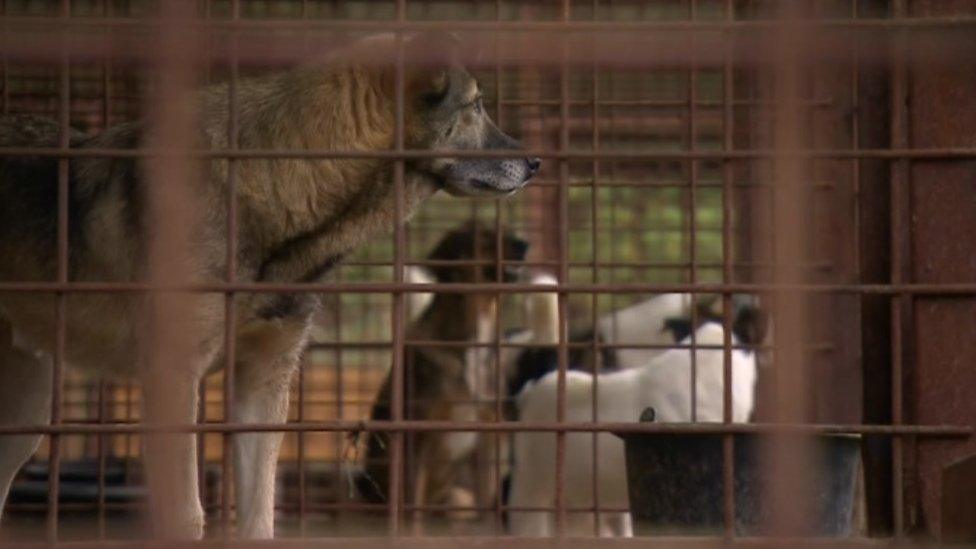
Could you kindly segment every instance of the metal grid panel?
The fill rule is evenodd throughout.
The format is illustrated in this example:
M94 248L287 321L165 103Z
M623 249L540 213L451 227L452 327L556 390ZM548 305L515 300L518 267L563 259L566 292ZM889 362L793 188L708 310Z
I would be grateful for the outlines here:
M916 149L908 139L908 58L903 49L892 55L891 147L859 147L859 56L853 57L849 87L829 90L852 93L851 142L806 140L798 131L820 111L833 112L839 99L803 94L789 74L814 48L791 34L817 43L817 33L881 31L898 46L916 32L973 25L965 16L911 17L905 2L893 1L891 17L858 19L858 2L812 3L810 13L787 13L784 20L738 16L733 2L570 2L541 6L480 2L439 24L438 4L400 1L377 7L338 2L301 2L284 9L272 2L204 2L208 23L155 25L134 2L122 16L112 2L59 2L56 10L37 2L6 3L3 111L56 113L61 128L59 148L41 151L11 148L0 151L5 157L29 154L59 158L58 277L52 282L0 281L0 292L54 293L58 314L51 427L0 427L0 433L40 432L49 435L48 537L59 538L58 466L71 435L97 435L99 536L105 536L106 436L117 435L111 447L129 457L139 455L131 435L153 430L135 421L138 401L132 388L100 384L82 422L64 418L74 390L62 388L67 296L75 292L128 293L165 289L224 293L227 318L234 318L234 294L254 292L321 292L334 301L331 321L335 336L312 346L335 357L321 389L309 387L323 365L307 362L299 375L292 419L286 426L232 422L235 322L225 323L225 373L201 392L201 425L160 428L220 435L221 445L200 444L202 470L216 459L228 471L230 435L250 431L296 432L297 503L281 502L283 512L297 511L303 530L308 512L373 509L356 501L308 502L309 438L334 433L318 452L332 453L336 478L342 475L343 433L380 430L393 435L387 531L396 536L416 506L401 501L404 433L458 429L456 422L418 422L402 417L404 346L458 346L445 341L408 341L405 334L405 294L423 289L404 283L404 266L427 264L410 256L442 232L441 214L423 213L409 226L396 222L392 240L367 249L339 270L340 282L262 284L236 280L235 167L239 161L266 158L384 158L395 165L393 183L402 204L404 163L442 153L407 150L404 145L403 63L397 63L396 141L390 151L245 150L236 145L237 110L231 107L226 149L186 153L163 167L173 171L191 157L228 160L227 275L226 283L78 282L68 281L68 161L78 156L149 157L153 150L69 149L69 124L80 123L95 128L113 123L113 108L133 109L130 89L116 97L112 73L117 62L149 53L120 54L104 32L85 36L85 29L110 29L122 45L153 30L175 44L192 28L208 31L218 63L211 77L227 79L233 106L243 61L258 70L300 57L316 43L335 44L345 32L447 29L486 34L501 31L557 37L593 34L609 54L579 61L570 44L557 40L524 59L512 54L486 71L494 74L496 118L551 164L522 205L479 203L464 214L523 229L542 256L525 264L556 270L560 278L559 419L563 419L566 375L571 348L614 346L596 341L570 344L567 331L578 297L592 323L600 311L620 305L614 297L660 292L720 293L729 311L733 292L760 293L776 302L776 392L800 397L807 390L800 376L784 387L790 371L810 369L802 349L837 345L808 338L815 331L797 310L826 295L882 296L891 302L891 425L863 425L853 421L794 424L819 419L800 407L785 417L776 407L768 409L779 424L731 425L731 318L725 314L725 425L666 426L633 424L469 422L464 429L497 434L493 466L500 477L500 436L525 429L555 431L557 438L555 514L561 528L571 512L601 512L598 495L595 509L569 509L563 499L565 435L570 432L725 432L725 536L733 537L732 433L782 430L893 435L893 534L905 536L904 437L970 436L970 425L915 425L905 420L905 369L912 359L906 338L914 332L912 309L916 297L972 298L976 288L971 282L917 282L912 278L909 187L912 162L970 160L976 153L959 142ZM803 233L820 222L797 207L813 188L838 189L838 182L809 167L850 164L856 201L861 162L891 160L891 278L881 282L834 278L835 259L807 256ZM377 380L357 371L360 403L349 398L344 355L379 351L376 363L393 363L393 421L374 422L361 420ZM655 227L645 214L628 230L613 218L634 206L618 204L618 191L635 190L626 197L637 200L659 189L680 203L680 227ZM618 258L620 234L678 234L679 260ZM661 31L673 42L650 59L628 57L622 69L614 64L621 47L604 33ZM631 73L649 69L656 78L684 80L683 96L663 98L638 86L634 97L615 97L614 88ZM737 98L734 79L737 63L780 78L765 90L760 83L749 98ZM444 292L517 296L538 289L527 284L488 284L439 287ZM374 337L351 341L342 338L343 318L381 316L387 310L393 319L387 326L359 328ZM758 247L740 261L735 249L740 205L761 221L750 227ZM230 474L220 474L219 496L205 496L228 534L232 511ZM56 94L31 88L29 71L55 59ZM285 54L264 54L243 44L257 32L282 30L263 43L280 43ZM754 146L737 147L736 109L746 109ZM88 78L99 83L97 117L90 112L93 99L71 89L74 82ZM29 38L64 32L80 49L55 44L38 50ZM332 389L332 417L307 418L310 406ZM702 228L699 205L711 195L711 213L720 212L720 227ZM502 341L502 320L496 321L492 349L518 346ZM589 194L589 225L573 222L588 204L575 191ZM498 495L487 508L499 523L505 507ZM774 56L762 55L751 41L767 47L790 43ZM75 68L73 56L98 59L98 67ZM574 249L575 233L589 240L589 255ZM457 157L501 157L511 153L457 152ZM764 15L770 8L757 2L739 12ZM183 92L177 83L156 92L166 97ZM12 57L29 72L7 70ZM498 256L489 261L499 273L506 262ZM810 267L823 276L811 277L794 266ZM184 71L195 65L186 59L172 67ZM599 211L605 198L610 204L608 220ZM531 218L546 210L558 221ZM500 384L493 407L501 418ZM359 415L346 415L345 407L359 405ZM93 397L82 392L76 397L87 406ZM703 92L701 80L721 82ZM658 145L632 141L649 135ZM547 82L526 72L556 76ZM812 25L800 17L826 17ZM310 30L325 32L326 38L309 37ZM718 238L701 242L708 230ZM580 87L590 92L574 99Z

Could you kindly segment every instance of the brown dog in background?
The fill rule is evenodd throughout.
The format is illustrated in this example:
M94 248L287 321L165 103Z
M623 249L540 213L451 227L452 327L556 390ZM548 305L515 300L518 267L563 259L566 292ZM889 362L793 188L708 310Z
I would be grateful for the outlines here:
M494 384L496 362L493 349L483 347L439 347L408 345L404 348L405 386L403 419L427 421L482 421L501 420L494 416ZM465 466L470 463L484 438L473 432L413 432L406 435L404 470L405 501L413 505L467 507L475 504L474 490L478 480L465 479ZM433 301L407 331L407 341L433 340L487 344L493 341L498 309L496 296L482 293L436 293ZM523 261L528 247L525 241L509 233L498 235L495 230L468 225L447 234L429 255L429 260L490 261L499 255L507 261ZM363 472L356 480L357 488L364 499L371 502L387 501L390 447L386 433L372 433L368 438ZM438 283L514 282L517 277L514 267L505 266L499 274L495 264L469 265L437 265L431 268ZM373 420L391 420L392 375L388 373L370 413ZM489 479L482 486L495 486ZM499 240L502 249L495 253Z

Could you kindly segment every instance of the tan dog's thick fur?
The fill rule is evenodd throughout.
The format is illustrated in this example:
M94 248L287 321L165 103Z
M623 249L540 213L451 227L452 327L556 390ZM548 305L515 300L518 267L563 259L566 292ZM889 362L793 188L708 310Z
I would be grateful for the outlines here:
M405 419L427 421L480 421L501 420L494 417L493 391L496 362L491 349L476 346L466 347L463 343L488 344L495 338L497 298L489 294L436 293L432 302L407 331L408 339L451 341L460 345L448 347L409 345L404 350L404 375L406 396L403 409ZM405 499L413 505L464 507L474 505L474 492L495 487L495 482L465 479L464 466L470 463L482 438L472 432L414 432L406 436ZM459 265L443 265L432 269L439 283L499 282L495 265L467 265L460 262L475 260L489 261L499 256L508 261L524 260L528 244L511 234L499 235L492 229L478 229L470 225L447 234L430 254L429 259L439 261L459 261ZM385 433L371 433L367 443L364 473L356 482L361 495L370 502L387 501L390 447ZM387 375L370 413L373 420L391 420L392 377ZM507 265L501 274L504 281L515 281L514 269Z
M239 159L237 173L239 224L238 282L308 282L320 280L341 257L375 234L392 229L394 219L393 161L386 159ZM395 72L389 64L397 56L393 37L369 39L316 64L239 83L239 146L246 149L388 150L394 148ZM196 353L193 361L150 376L137 356L143 298L135 294L86 294L67 295L66 360L71 366L100 376L137 378L145 383L146 421L196 422L197 388L204 374L222 365L224 311L222 294L194 295L193 321L185 336ZM69 278L73 281L126 282L146 280L146 242L153 229L147 220L148 196L141 163L132 158L89 157L70 160L69 231ZM496 128L482 108L478 83L456 60L457 42L446 35L425 35L405 40L405 147L409 149L514 149L519 144ZM288 387L306 341L317 299L310 295L238 294L234 422L282 423L286 420ZM56 276L57 160L39 157L0 158L0 281L52 281ZM0 323L9 322L15 335L0 343L0 425L47 423L50 398L50 361L55 331L55 297L49 294L0 292ZM538 168L538 159L435 159L412 159L405 162L405 215L440 188L455 194L508 195L523 186ZM272 432L234 435L237 530L242 537L272 537L274 471L281 435ZM151 509L167 509L159 531L162 535L192 539L202 536L204 517L199 498L193 434L168 436L165 448L147 443L146 460L172 455L177 478L148 478L153 498ZM196 278L207 283L224 279L227 162L214 160L204 167L206 176L191 190L201 219L194 219L190 249ZM200 143L204 148L225 149L228 117L228 86L216 85L199 94ZM58 127L53 121L27 116L0 117L0 147L51 147L57 144ZM41 436L0 437L0 512L12 475L38 446ZM148 130L141 122L116 126L95 137L71 136L73 148L138 148ZM161 401L179 411L175 417L154 417Z

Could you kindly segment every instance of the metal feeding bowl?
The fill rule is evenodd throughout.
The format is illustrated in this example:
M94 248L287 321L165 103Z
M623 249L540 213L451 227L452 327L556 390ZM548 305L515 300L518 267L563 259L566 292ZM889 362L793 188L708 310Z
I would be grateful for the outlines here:
M629 497L635 532L640 535L707 535L722 533L723 527L723 434L620 433L625 445ZM791 502L805 510L807 516L805 536L846 537L854 534L853 511L860 453L860 439L857 435L806 435L803 442L808 445L809 477L798 479L797 490L791 493ZM752 536L772 533L772 508L768 489L773 481L762 455L774 434L734 434L734 468L735 530L737 535ZM646 410L641 417L642 421L653 421L654 411Z

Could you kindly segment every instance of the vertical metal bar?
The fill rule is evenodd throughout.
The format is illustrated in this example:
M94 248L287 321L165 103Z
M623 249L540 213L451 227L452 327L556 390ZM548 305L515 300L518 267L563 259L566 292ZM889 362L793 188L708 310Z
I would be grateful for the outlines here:
M496 367L495 390L495 419L500 422L504 421L503 399L507 397L506 379L509 372L502 371L502 349L500 344L503 338L502 325L502 304L500 296L497 302L494 337L496 344L494 356ZM502 460L501 449L504 435L500 432L492 435L494 451L494 501L495 529L497 533L503 531L502 470ZM496 57L494 71L496 93L495 110L495 121L499 128L503 128L503 95L500 39L496 32L494 44ZM500 258L503 248L502 231L504 227L501 201L496 201L495 211L496 249ZM502 21L502 0L495 0L494 5L495 21ZM504 269L500 261L496 263L496 280L503 280Z
M107 57L102 64L102 96L101 107L102 129L106 129L110 126L111 106L111 65L110 61ZM112 9L111 0L103 0L102 5L102 15L107 18L112 16Z
M212 37L208 36L204 48L206 61L204 64L203 82L207 85L211 85L212 81L213 63L211 62L212 56L213 42ZM214 0L203 0L203 11L202 15L205 20L208 21L212 18L213 4L212 6Z
M565 158L559 160L558 212L558 255L560 284L569 283L568 258L568 199L569 165ZM560 422L565 421L566 409L566 377L569 359L567 342L568 338L567 326L568 320L567 293L561 290L558 294L558 308L559 326L556 418ZM555 504L557 537L565 534L566 519L565 498L565 468L566 432L557 432L557 439L555 473L556 479ZM568 50L564 37L561 38L560 83L560 106L559 151L569 150L569 83ZM561 21L565 23L570 22L571 0L562 0Z
M104 539L106 534L106 508L105 501L106 483L105 479L106 471L106 452L105 435L101 434L96 435L97 451L97 465L98 469L97 478L97 505L98 539ZM101 108L102 130L108 129L110 125L111 105L111 64L107 57L102 64L102 94ZM98 404L97 419L99 424L105 423L108 418L108 412L106 408L106 384L105 380L100 380L98 386ZM111 16L112 12L111 0L102 0L102 15L107 18Z
M696 208L697 197L696 188L698 173L698 164L696 160L689 160L689 208L688 213L689 233L689 282L694 285L697 281L696 259L697 255L697 238L696 227L697 223ZM690 37L691 43L692 58L688 72L687 84L688 88L688 146L690 151L694 152L697 148L697 70L695 54L696 43L693 32ZM691 319L692 329L690 333L690 363L691 367L690 388L691 422L697 422L697 353L696 349L697 301L698 297L697 293L691 293ZM697 0L689 0L689 16L693 23L697 17Z
M854 41L851 56L851 72L850 76L851 86L851 127L850 131L852 151L857 152L860 148L860 85L860 35ZM861 193L860 175L861 167L860 159L856 156L852 159L851 176L855 200L860 201ZM854 260L855 280L861 281L862 267L861 249L860 245L854 245ZM859 207L854 207L854 236L861 235L861 216ZM851 0L851 10L850 15L852 20L857 20L859 15L859 0Z
M805 187L801 182L804 171L800 159L786 155L784 151L799 150L804 144L801 137L800 85L803 65L807 60L800 23L803 12L801 3L782 3L778 8L779 25L774 35L777 52L774 58L775 83L775 103L773 136L777 153L773 158L772 181L775 186L773 210L775 232L773 281L780 284L803 283L806 274L794 267L803 262L806 240ZM774 298L774 316L776 320L776 377L774 414L777 422L798 423L805 421L807 414L807 376L806 354L803 349L806 324L806 296L798 292L777 292ZM771 528L779 535L795 535L806 531L810 516L803 500L795 497L811 474L809 440L775 433L769 440L768 452L772 480L769 494L773 508Z
M502 353L503 349L501 345L504 335L502 329L502 299L500 295L495 295L495 311L493 341L495 345L493 349L493 361L495 366L494 387L494 421L499 422L504 421L503 399L506 391L505 381L507 372L503 371ZM501 457L502 433L496 433L489 435L492 441L493 457L493 463L489 465L493 470L494 474L489 476L492 483L491 492L493 494L496 532L501 532L503 522L502 517L501 482L502 478L501 467ZM494 223L496 240L495 247L495 281L504 281L504 267L501 259L505 251L502 200L495 200L495 216ZM501 107L500 99L495 111L500 111Z
M140 160L147 176L147 219L153 230L147 235L146 276L149 286L139 307L145 312L139 340L145 423L191 425L195 418L200 371L194 370L193 358L196 350L185 324L192 317L196 298L184 292L165 292L163 286L170 283L183 284L192 278L193 253L189 244L197 212L190 193L200 175L187 155L174 154L165 156L148 156ZM180 107L172 98L183 96L196 87L200 42L188 23L198 14L191 2L160 3L157 15L155 61L151 93L149 136L152 146L173 150L191 141L197 123L192 113ZM197 525L186 521L196 509L177 509L174 504L196 496L190 491L196 489L192 482L197 472L191 457L195 455L197 439L189 433L154 433L142 433L145 450L151 458L144 461L155 535L164 537L197 535ZM162 383L172 383L177 390L163 392L158 389ZM184 368L172 368L176 363Z
M612 231L618 227L618 208L619 202L618 189L611 185L607 185L609 204L609 220L607 230ZM611 105L605 108L609 119L609 133L610 149L618 149L620 146L616 124L616 108ZM609 165L607 179L614 182L618 181L618 162L609 160ZM611 239L609 247L609 259L612 264L620 264L618 248ZM615 86L616 78L610 78L607 83L607 96L611 99L617 99L617 86ZM619 330L617 316L612 316L611 331L614 335L613 339L616 343ZM616 310L619 298L617 293L609 294L609 310ZM608 12L614 13L617 6L615 0L608 0ZM617 280L616 271L611 270L609 279L613 282Z
M591 280L595 285L600 281L598 264L599 248L598 230L599 226L599 214L598 199L600 172L599 160L595 157L592 163L592 177L590 211L591 219ZM594 292L591 296L591 316L590 323L593 328L590 351L592 355L593 379L591 398L592 403L591 420L595 423L599 421L599 370L600 356L598 322L599 295ZM600 506L599 463L599 433L594 432L591 436L592 452L592 469L591 488L593 496L594 527L593 536L600 536ZM591 91L591 137L593 152L598 155L600 148L600 138L599 125L600 121L599 98L599 65L595 61L592 68ZM599 0L593 0L591 5L593 21L597 19Z
M207 497L208 496L206 478L206 433L201 433L196 434L197 442L197 469L199 477L198 490L201 503L205 514L209 512L210 508ZM207 419L207 383L206 378L201 381L198 389L197 418L197 423L204 423ZM204 58L208 60L204 64L203 82L208 85L212 82L210 61L212 44L208 37L204 49ZM212 0L202 0L202 17L207 21L211 20Z
M225 295L224 349L225 355L223 392L224 421L233 422L236 374L236 308L235 293L229 290ZM229 284L236 283L238 239L237 172L238 164L235 159L227 158L226 234L227 242L225 265L225 278ZM227 143L229 150L236 150L239 146L238 82L239 78L238 41L236 33L232 35L229 61ZM232 506L230 495L233 484L232 469L233 442L236 435L224 434L222 438L223 447L222 460L221 520L224 538L230 537L231 531L230 521ZM240 0L231 0L231 19L237 21L240 17Z
M911 244L908 223L910 213L909 190L910 167L907 159L896 159L891 162L891 284L901 284L909 281L911 272L909 248ZM910 147L907 109L908 96L907 37L903 31L897 31L893 38L892 63L891 110L891 147L900 149ZM901 425L903 421L903 376L905 356L905 333L910 321L911 296L906 294L892 296L892 384L891 388L892 408L892 425ZM895 436L892 442L892 476L894 516L894 534L896 538L903 538L906 532L905 523L904 463L904 439L900 436ZM907 5L905 0L893 0L893 17L900 18L907 17Z
M57 427L62 421L63 375L66 348L66 327L67 305L65 292L56 292L56 304L55 350L53 363L51 413L51 424ZM69 158L58 158L57 235L57 282L67 283L69 275L68 255L69 207ZM48 492L47 539L50 544L58 541L60 461L61 437L57 434L50 435ZM67 50L63 42L59 71L59 148L64 149L70 147L70 62ZM60 17L66 25L71 14L70 0L60 0Z
M337 344L334 355L336 370L336 384L335 388L336 400L336 414L339 419L344 419L346 408L343 400L346 388L344 378L345 374L343 349L341 345L342 341L342 327L344 319L343 310L343 303L341 294L334 295L335 305L333 312L333 334ZM304 485L305 473L305 460L300 458L300 494L302 508L307 509L307 491ZM301 456L304 458L305 433L299 431ZM336 466L336 472L337 478L341 477L343 471L340 453ZM342 433L336 433L337 448L341 448L344 438ZM304 394L304 374L299 381L299 391ZM342 269L336 269L336 281L342 281ZM302 528L307 527L307 518L303 513L302 518ZM345 499L345 491L339 497ZM361 388L357 394L362 394Z
M106 526L105 491L106 484L105 479L106 459L105 436L103 433L96 434L97 460L97 488L96 501L97 523L97 535L99 539L104 539ZM98 385L98 404L96 418L97 424L105 424L107 419L106 400L107 388L105 380L99 380Z
M395 90L394 150L397 157L394 163L394 259L393 279L397 284L403 281L405 238L403 223L404 183L405 160L402 156L404 149L404 135L405 85L403 35L397 32L395 39L396 48L395 71ZM393 294L392 327L392 373L393 383L391 399L392 419L398 421L403 419L404 367L404 296L402 290ZM403 491L402 465L404 458L404 431L394 431L392 435L391 448L389 490L389 535L396 538L399 534L399 523L400 507ZM401 22L406 20L406 0L396 0L396 19Z
M197 439L197 469L200 480L198 484L198 491L201 503L205 513L208 511L208 497L206 478L206 433L201 432L196 435ZM207 421L207 384L205 379L202 380L198 389L197 416L197 422L201 424Z
M301 430L296 433L297 451L298 487L299 534L304 536L307 528L307 511L306 502L307 502L305 457L305 431ZM297 389L297 411L296 418L298 422L305 422L305 384L308 366L308 359L302 359L299 365ZM336 433L336 440L337 454L341 449L342 433ZM336 478L341 480L341 476L337 473ZM337 414L337 419L341 419L341 414ZM337 456L337 463L341 460Z
M298 431L298 437L300 534L306 535L308 524L307 458L306 446L308 442L305 431ZM345 393L343 349L339 344L335 349L333 356L335 367L335 411L337 419L343 419L345 414L345 404L343 400ZM343 303L341 294L333 295L334 307L332 312L333 332L334 339L341 344L343 319L342 309ZM336 456L335 469L337 484L341 486L343 475L342 450L345 439L344 433L336 432L335 437ZM302 369L299 373L299 413L301 418L305 417L306 370L309 366L308 361L303 361ZM303 0L301 17L306 20L309 16L308 1ZM336 281L342 281L342 269L335 269ZM338 495L339 501L345 501L347 492L340 490Z
M729 158L724 158L722 168L722 209L722 255L723 283L728 284L733 283L733 238L732 231L734 166ZM723 152L730 153L734 147L733 109L734 91L733 53L734 49L733 35L726 32L725 37L728 41L725 48L723 64ZM734 452L734 435L726 434L723 438L723 503L724 537L726 541L731 541L735 536ZM723 423L727 426L732 423L732 376L731 351L732 319L731 314L732 304L731 293L725 292L722 297L723 304ZM734 0L725 0L725 20L730 23L735 21L735 7Z
M307 532L307 507L306 434L304 430L296 432L297 454L298 490L299 534L303 538ZM297 387L297 421L302 422L306 420L305 411L306 379L310 362L306 355L299 364ZM342 386L341 349L337 347L335 351L336 361L336 418L342 420ZM336 472L337 486L341 486L342 477L341 472L341 453L344 436L341 432L334 433L336 452ZM340 329L339 307L341 307L341 295L329 296L336 303L333 315L334 319L334 330L338 334ZM307 0L301 0L300 17L304 22L308 17L308 4ZM338 498L342 498L344 492L341 488L337 490ZM307 41L307 34L302 38ZM307 42L305 46L306 52L308 48Z
M2 96L0 96L0 102L2 102L2 113L7 115L10 111L9 74L9 63L6 53L6 42L7 38L6 25L4 24L0 30L2 30L2 36L0 36L0 49L4 53L0 53L0 70L2 70ZM7 0L0 0L0 11L4 16L8 15L8 7Z
M304 537L308 528L308 491L306 485L307 478L305 469L306 461L306 447L305 430L296 432L296 460L298 467L298 532L300 536ZM309 364L308 355L299 360L298 369L297 404L298 410L296 419L300 422L305 421L305 385ZM341 454L343 435L337 431L335 435L336 459L336 487L342 487L342 475L340 471L342 465ZM342 369L339 365L337 360L336 378L339 382L336 386L336 419L342 419L342 394L339 388L342 383ZM301 9L299 16L303 21L308 19L308 4L307 0L302 0ZM338 315L338 308L342 298L337 295L328 297L336 302L335 315ZM335 353L337 358L342 356L342 349L336 348ZM339 331L339 323L335 321L333 329ZM343 490L338 488L336 491L340 498ZM307 41L307 34L303 37ZM307 42L304 48L308 49Z
M127 483L132 480L132 473L133 451L132 447L133 435L127 433L124 437L124 454L125 458L124 465L124 477ZM133 417L134 395L133 382L127 381L124 386L124 419L127 421L132 421Z

